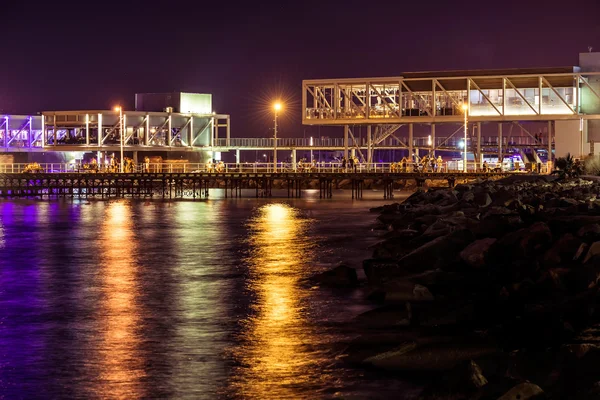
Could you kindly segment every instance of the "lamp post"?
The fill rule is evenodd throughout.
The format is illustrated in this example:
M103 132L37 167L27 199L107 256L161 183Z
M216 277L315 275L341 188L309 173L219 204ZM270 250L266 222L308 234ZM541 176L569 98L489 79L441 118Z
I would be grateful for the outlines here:
M278 112L281 110L282 106L280 102L276 102L273 107L275 112L274 119L274 151L273 160L274 168L274 172L277 172L277 132L278 124L277 126Z
M463 172L466 173L467 171L467 138L468 108L468 104L463 103L462 108L464 115L464 138L463 159Z
M120 172L123 173L124 171L124 155L123 144L124 140L123 127L123 111L121 106L117 106L114 110L119 112L120 137Z

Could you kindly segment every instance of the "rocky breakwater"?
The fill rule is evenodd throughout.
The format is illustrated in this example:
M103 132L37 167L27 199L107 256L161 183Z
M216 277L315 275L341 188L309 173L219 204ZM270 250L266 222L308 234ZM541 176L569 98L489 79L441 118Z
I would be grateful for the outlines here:
M492 182L487 181L443 189L416 192L401 204L387 205L373 210L386 233L373 250L373 257L363 262L369 298L380 306L357 317L354 322L361 334L343 353L344 362L385 370L403 377L426 378L426 388L421 395L422 399L463 398L483 399L576 398L600 398L600 336L596 335L600 312L597 308L600 271L600 183L583 179L559 181L549 177L515 177Z

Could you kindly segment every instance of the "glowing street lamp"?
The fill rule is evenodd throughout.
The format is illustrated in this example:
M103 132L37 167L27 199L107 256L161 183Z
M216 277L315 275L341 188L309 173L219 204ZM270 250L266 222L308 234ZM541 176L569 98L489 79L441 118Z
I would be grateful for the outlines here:
M114 110L119 112L120 134L120 173L124 172L124 161L123 144L124 140L123 127L123 111L121 106L116 106Z
M278 129L277 120L279 111L282 109L282 105L280 102L276 102L273 106L275 112L274 119L274 151L273 160L274 168L274 172L277 172L277 127Z
M468 104L464 103L463 103L461 108L462 108L464 116L464 141L463 162L463 172L466 173L467 171L467 138L468 108Z

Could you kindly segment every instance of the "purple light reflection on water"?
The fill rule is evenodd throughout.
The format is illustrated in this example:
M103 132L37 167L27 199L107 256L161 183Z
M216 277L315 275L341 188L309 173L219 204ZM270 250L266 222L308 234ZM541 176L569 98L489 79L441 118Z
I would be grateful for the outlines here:
M302 285L299 278L324 269L319 264L347 259L359 266L372 216L365 210L382 202L342 202L299 199L286 201L299 212L260 214L278 200L237 199L200 202L136 202L0 201L0 228L6 241L0 247L0 397L13 398L248 398L247 393L287 393L295 398L316 397L325 390L366 390L377 394L387 386L363 380L353 371L332 369L331 341L336 341L335 324L365 310L355 295L344 303L327 291L312 290ZM294 239L288 249L281 239L280 217L297 221ZM311 369L311 375L291 385L285 378L294 377L299 360ZM294 264L293 274L268 270L283 263ZM253 225L246 224L254 217L267 214L272 217ZM264 369L267 360L276 360L281 367ZM292 302L280 304L278 295L285 293ZM347 375L356 389L343 387ZM303 219L315 220L308 225Z

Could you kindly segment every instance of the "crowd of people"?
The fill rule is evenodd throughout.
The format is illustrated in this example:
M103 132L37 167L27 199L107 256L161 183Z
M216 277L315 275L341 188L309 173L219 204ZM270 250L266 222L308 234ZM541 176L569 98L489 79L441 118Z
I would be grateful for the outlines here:
M225 165L223 161L216 162L216 160L209 160L206 165L206 171L209 172L215 172L219 173L221 172L225 172Z

